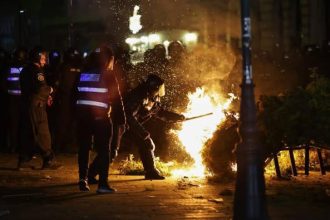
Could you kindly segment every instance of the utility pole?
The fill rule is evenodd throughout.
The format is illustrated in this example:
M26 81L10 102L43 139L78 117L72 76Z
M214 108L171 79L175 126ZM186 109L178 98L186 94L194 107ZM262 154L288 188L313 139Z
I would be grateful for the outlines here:
M68 24L68 39L67 37L68 42L66 43L68 43L68 47L71 47L72 45L72 30L73 26L72 19L72 7L73 5L72 0L68 0L67 7Z
M268 214L266 206L265 193L264 166L263 156L259 140L257 127L256 108L254 93L254 85L252 76L251 53L251 29L250 6L249 0L241 0L241 17L242 39L243 77L241 88L240 124L239 129L241 140L237 148L237 163L238 167L234 203L234 220L261 220L268 219Z
M18 8L18 46L22 46L22 41L23 39L22 34L23 36L22 23L22 18L25 12L23 8L22 9L22 5L21 0L19 0L18 5L19 3Z

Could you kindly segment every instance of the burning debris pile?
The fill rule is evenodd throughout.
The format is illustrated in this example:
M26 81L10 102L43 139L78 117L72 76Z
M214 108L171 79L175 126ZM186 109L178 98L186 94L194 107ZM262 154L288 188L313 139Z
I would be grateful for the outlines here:
M234 114L228 114L224 122L220 125L219 125L212 138L206 144L202 151L203 162L208 169L213 175L212 180L220 181L224 182L232 180L234 178L235 170L236 159L235 152L235 146L239 141L239 136L237 131L238 127L238 120Z
M222 98L218 93L209 91L207 92L202 88L198 88L195 93L192 93L188 95L190 101L185 112L187 118L191 117L193 120L183 122L181 130L172 130L171 132L175 134L181 143L182 146L192 159L193 163L189 165L189 169L177 169L172 171L172 174L176 176L192 176L203 177L211 174L203 163L202 152L205 145L213 136L218 127L226 118L224 111L229 108L229 106L234 97L230 97L227 99ZM196 115L200 115L204 117L192 117Z

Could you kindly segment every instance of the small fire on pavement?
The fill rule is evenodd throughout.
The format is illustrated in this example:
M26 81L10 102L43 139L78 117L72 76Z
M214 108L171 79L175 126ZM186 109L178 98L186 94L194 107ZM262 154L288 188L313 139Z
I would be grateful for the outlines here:
M176 177L182 176L191 177L199 177L201 178L210 175L203 163L201 152L205 144L213 135L217 128L226 118L224 111L228 109L232 101L235 97L233 94L229 94L229 98L223 98L218 92L208 91L204 88L197 88L195 92L188 94L189 102L185 112L183 113L187 119L199 115L204 115L204 117L196 118L193 120L188 120L183 122L181 130L172 130L173 133L176 134L186 152L193 158L194 164L188 169L175 169L170 173Z

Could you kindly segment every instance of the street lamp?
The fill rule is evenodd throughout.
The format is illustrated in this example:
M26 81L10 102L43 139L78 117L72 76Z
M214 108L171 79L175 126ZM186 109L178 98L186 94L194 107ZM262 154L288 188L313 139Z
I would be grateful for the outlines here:
M236 186L234 202L234 220L261 220L268 219L268 215L265 197L265 186L263 162L263 157L259 141L257 128L256 109L254 94L254 87L252 75L251 56L251 47L250 43L251 39L251 22L249 9L249 0L241 0L241 14L242 38L243 78L241 88L240 124L239 129L241 140L237 147L237 164L238 168L237 173Z

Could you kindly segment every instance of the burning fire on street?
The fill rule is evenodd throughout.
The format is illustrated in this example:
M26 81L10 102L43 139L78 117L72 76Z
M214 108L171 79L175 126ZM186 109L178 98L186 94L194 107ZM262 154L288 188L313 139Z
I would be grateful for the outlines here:
M195 163L188 169L175 169L170 173L176 177L182 176L193 177L200 177L200 178L211 175L203 164L201 152L205 144L213 135L217 128L226 118L225 112L229 107L232 101L236 97L232 94L229 94L230 98L224 99L219 93L207 91L205 88L197 88L195 92L188 94L189 102L185 112L183 113L187 119L192 118L194 119L183 121L181 130L172 130L173 133L176 134L186 152L191 156ZM195 118L194 117L202 114L203 117Z

